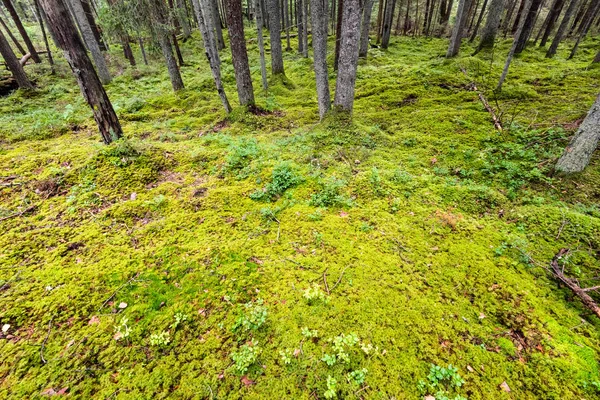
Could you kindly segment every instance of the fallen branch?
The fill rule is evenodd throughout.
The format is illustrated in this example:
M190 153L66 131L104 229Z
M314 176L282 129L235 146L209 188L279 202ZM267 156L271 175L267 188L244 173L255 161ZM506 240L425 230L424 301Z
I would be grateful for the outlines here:
M330 295L330 291L328 285L326 277L327 271L328 269L326 268L323 274L323 278L326 291L328 295Z
M345 267L342 271L340 275L340 276L335 284L332 288L331 290L333 291L338 285L341 281L345 271L348 267Z
M125 283L120 286L106 299L98 310L98 312L102 310L107 303L124 287L129 284L138 277L140 273L138 272Z
M585 306L600 318L600 308L590 296L586 292L586 289L582 289L573 279L566 277L558 263L559 259L569 252L567 248L562 248L554 257L550 265L553 275L570 289L574 294L578 296ZM587 290L591 290L595 288L588 288Z
M500 121L495 112L488 102L484 95L479 91L474 81L469 84L469 89L477 93L480 101L481 101L484 107L488 112L491 116L495 127L498 131L502 132L503 129ZM467 73L465 69L461 67L461 70L466 77L468 77Z
M26 209L20 212L16 213L0 218L0 222L3 221L16 217L20 216L36 208L36 207L34 204Z
M47 362L45 359L43 354L45 345L50 335L51 330L52 326L53 317L51 317L51 318L48 325L48 331L46 336L41 346L40 351L40 356L43 363L44 364L48 363Z

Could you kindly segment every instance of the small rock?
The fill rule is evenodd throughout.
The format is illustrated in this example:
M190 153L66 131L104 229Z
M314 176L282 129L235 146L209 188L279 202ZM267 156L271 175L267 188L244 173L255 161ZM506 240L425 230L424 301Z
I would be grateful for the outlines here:
M5 335L7 333L10 327L10 324L4 324L2 327L2 331Z
M137 199L137 194L138 193L134 192L132 194L131 192L130 199L131 201L132 199L132 201Z
M511 392L511 390L507 383L506 382L505 380L504 382L503 382L499 385L501 390L505 391L506 392Z
M123 309L127 308L128 304L124 302L120 302L122 303L119 303L118 307L119 309Z

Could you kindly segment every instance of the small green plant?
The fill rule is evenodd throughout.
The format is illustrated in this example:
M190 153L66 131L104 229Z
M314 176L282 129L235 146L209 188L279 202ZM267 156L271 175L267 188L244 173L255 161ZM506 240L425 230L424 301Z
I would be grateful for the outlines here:
M371 168L371 173L369 179L373 192L376 196L381 197L386 195L386 192L382 186L382 179L379 173L379 170L375 167Z
M268 311L262 299L258 299L253 302L251 301L245 304L243 313L239 316L233 328L234 331L257 331L265 322L267 317Z
M311 330L307 327L303 327L302 329L301 327L301 333L304 338L308 339L317 338L318 336L318 331L316 330Z
M327 399L332 399L337 397L337 380L330 375L327 378L326 383L327 389L324 393L324 397Z
M237 373L241 375L245 373L251 365L255 363L261 350L256 340L252 339L251 341L241 346L237 351L232 353L231 357L234 362L234 367Z
M358 386L362 385L365 381L368 370L365 368L361 369L352 371L347 374L348 381L353 384L357 386Z
M73 213L84 208L88 208L92 206L99 205L101 201L99 196L96 192L96 184L91 176L84 176L82 182L71 187L70 192L66 199L66 203L68 207L68 212Z
M151 210L156 211L157 211L164 208L167 204L168 200L164 195L160 194L156 196L151 200L145 202L146 206L148 206Z
M239 179L243 179L247 177L249 173L249 167L252 160L258 156L260 152L256 139L252 138L250 139L242 139L236 144L231 145L229 148L229 152L226 158L224 168L225 172L235 176Z
M119 324L114 327L115 334L113 335L114 339L118 341L122 339L126 339L130 335L131 331L130 327L127 325L128 319L124 317L125 318L122 318Z
M313 303L317 301L321 301L326 302L326 296L325 294L317 283L313 283L311 286L304 290L303 297L308 300L309 303Z
M177 312L174 317L176 319L175 320L170 326L170 327L174 332L177 328L177 327L185 321L187 321L188 317L187 315L182 313L183 312Z
M253 192L250 196L253 200L262 201L275 201L287 190L297 185L302 182L302 177L296 172L294 170L288 162L284 162L277 165L274 169L272 175L272 180L261 190Z
M466 400L466 398L454 393L463 386L465 382L458 372L458 369L450 364L448 367L443 367L431 364L427 381L421 379L418 384L418 388L423 395L433 395L436 400ZM454 394L454 397L449 397Z
M342 194L342 189L346 186L346 182L335 177L331 177L321 182L321 191L313 194L310 201L310 204L317 207L344 206L352 206L352 200Z
M163 332L151 334L150 339L150 345L156 347L163 347L169 344L170 342L170 336L169 332L165 331L161 331Z
M291 349L286 349L284 350L280 350L279 353L281 357L282 362L286 365L287 365L291 364L293 355L293 350Z

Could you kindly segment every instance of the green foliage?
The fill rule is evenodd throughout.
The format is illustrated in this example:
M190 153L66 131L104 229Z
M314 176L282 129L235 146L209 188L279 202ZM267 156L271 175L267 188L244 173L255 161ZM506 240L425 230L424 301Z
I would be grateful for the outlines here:
M442 367L432 364L426 381L420 380L418 384L421 393L434 395L436 400L466 400L466 398L454 392L458 391L463 386L465 382L458 372L457 368L451 365L447 367Z
M353 203L351 199L350 199L342 193L342 189L346 187L346 182L335 177L331 177L320 182L321 190L318 192L313 194L310 200L310 204L316 207L350 207Z
M256 301L252 301L244 304L244 309L242 313L235 322L233 329L235 331L257 331L266 321L268 311L262 299L257 299Z
M253 139L242 139L237 143L230 145L228 153L225 162L224 170L228 173L235 176L239 179L244 179L250 174L250 164L252 160L258 156L260 152L256 139L252 138Z
M252 338L252 340L245 344L239 347L238 351L232 353L231 357L234 362L234 368L237 374L242 375L247 372L250 367L256 362L261 350L256 340Z
M159 333L154 333L150 335L149 341L151 346L159 347L163 347L168 345L171 341L169 332L165 331L163 331Z
M261 190L252 193L250 196L253 200L264 201L273 201L280 197L286 190L295 186L302 182L302 177L298 175L288 162L284 162L275 166L272 175L272 180Z

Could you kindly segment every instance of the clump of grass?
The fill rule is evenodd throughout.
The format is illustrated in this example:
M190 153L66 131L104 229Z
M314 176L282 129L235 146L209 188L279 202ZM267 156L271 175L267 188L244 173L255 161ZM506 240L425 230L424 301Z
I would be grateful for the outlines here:
M273 169L271 181L261 190L256 191L250 194L250 198L260 201L273 201L282 196L285 191L301 183L303 179L295 170L289 162L284 162L279 164Z

